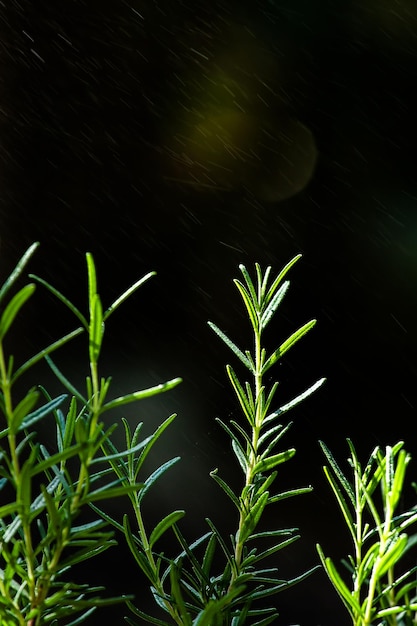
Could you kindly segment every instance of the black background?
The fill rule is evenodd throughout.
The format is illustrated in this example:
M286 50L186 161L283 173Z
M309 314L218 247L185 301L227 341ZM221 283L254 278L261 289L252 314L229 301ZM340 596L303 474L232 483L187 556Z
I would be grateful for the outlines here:
M416 88L417 62L417 10L412 0L315 1L297 0L238 2L112 0L0 1L0 270L4 277L32 241L42 242L31 268L74 299L79 306L86 306L85 251L94 253L104 305L150 269L159 274L109 321L101 374L113 374L115 395L181 375L185 382L173 392L124 412L133 423L142 419L149 429L175 410L179 416L158 452L161 460L179 454L184 458L161 488L148 522L179 505L188 510L184 528L190 539L205 530L204 517L208 515L231 533L234 513L207 475L215 466L238 485L227 439L213 420L236 418L237 408L223 368L231 357L205 323L211 318L238 343L248 348L249 328L231 280L238 274L238 263L270 265L277 271L297 252L304 255L291 272L291 289L268 335L272 348L306 320L316 316L319 324L275 369L283 402L324 375L327 386L294 411L286 444L297 448L297 457L281 470L283 486L314 484L314 494L277 506L265 523L300 526L302 540L278 556L280 572L286 577L316 563L315 542L337 559L349 550L348 538L322 472L318 439L323 439L342 460L347 456L346 436L351 436L364 460L376 444L389 445L404 437L411 453L415 450L417 269ZM282 624L349 624L342 607L322 572L295 589L276 598ZM40 288L17 327L16 351L24 357L74 327L74 320ZM148 593L122 540L118 547L77 573L80 579L106 585L110 593L132 592L145 602ZM81 385L88 368L83 340L61 351L61 366ZM90 623L122 623L123 608L92 617Z

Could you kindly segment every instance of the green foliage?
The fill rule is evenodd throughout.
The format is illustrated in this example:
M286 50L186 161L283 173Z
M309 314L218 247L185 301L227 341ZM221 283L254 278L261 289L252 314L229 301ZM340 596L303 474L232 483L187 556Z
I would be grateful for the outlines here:
M320 443L330 466L324 466L324 471L335 495L353 542L353 552L345 562L350 581L341 575L330 557L325 557L321 547L317 546L319 556L331 582L341 598L355 626L369 626L374 623L383 626L410 626L416 623L417 600L415 599L417 567L401 566L401 561L407 551L415 542L415 536L409 538L406 531L417 521L417 514L414 508L398 514L397 510L400 504L403 491L406 469L412 457L403 449L403 441L393 447L387 446L384 453L378 446L374 450L363 470L352 442L348 440L350 452L349 462L353 475L353 480L349 481L325 444Z
M256 265L256 287L244 266L240 266L244 282L235 281L248 315L253 333L253 351L243 351L212 322L211 327L249 371L252 381L243 383L229 364L227 372L244 417L243 425L234 420L227 424L217 420L230 438L232 448L242 475L242 488L238 493L214 470L211 476L230 500L237 513L237 526L235 534L225 538L212 520L206 519L209 531L190 545L177 524L185 512L176 510L167 515L152 529L147 529L143 512L144 498L157 481L178 459L172 459L146 478L143 490L129 492L137 527L132 530L128 516L121 523L101 511L104 518L125 534L127 542L138 566L149 580L154 599L165 615L162 619L148 615L129 601L132 613L142 621L158 625L175 624L182 626L242 626L246 624L265 626L276 619L277 613L275 607L265 607L260 601L279 592L304 579L312 569L289 581L277 576L277 568L266 566L267 559L298 539L297 529L275 529L258 531L266 507L288 497L310 492L310 486L272 494L271 488L277 476L277 467L293 457L295 449L275 451L288 427L278 423L278 418L323 384L323 379L277 410L270 412L278 384L274 383L267 389L263 379L266 372L302 337L315 325L314 319L297 330L268 356L262 344L263 332L272 318L288 288L288 281L283 282L284 277L299 257L295 257L273 281L269 282L271 267L264 272ZM137 455L133 450L141 425L133 433L125 422L126 448L132 450L125 458L114 460L116 449L111 445L106 446L111 464L118 478L127 487L136 482L148 450L145 445ZM174 533L181 550L176 558L170 559L154 549L155 542L170 530ZM165 421L149 443L154 443L168 425ZM127 618L130 625L137 624L132 618ZM217 564L223 559L223 568Z
M125 602L129 597L101 598L102 588L78 584L68 579L71 567L97 555L114 545L113 531L100 515L82 525L76 521L82 511L89 511L99 501L141 491L142 485L135 480L128 485L119 480L108 480L109 470L96 469L109 459L108 453L115 425L105 430L100 418L105 411L169 389L178 384L179 378L149 389L134 392L106 402L111 379L98 379L98 362L104 334L104 322L117 307L152 274L146 276L121 295L103 314L99 295L93 258L87 253L89 315L88 319L66 298L46 282L32 275L34 280L44 285L74 313L82 325L36 354L15 369L13 355L7 356L5 341L15 320L35 290L34 282L23 286L7 301L9 294L37 247L35 243L28 250L0 289L0 304L4 307L0 316L0 413L3 427L0 431L0 492L2 496L0 510L0 623L5 626L33 626L81 623L98 607L117 602ZM87 378L87 394L78 393L52 362L50 354L84 331L88 334L90 374ZM66 410L66 393L52 399L43 387L29 389L20 401L15 400L15 381L45 357L72 397ZM48 448L39 440L34 427L47 418L53 421L56 441L48 443ZM112 462L141 448L151 450L152 440L133 444L132 449L119 452L111 457ZM152 539L155 543L164 528L160 526L153 531Z
M100 376L100 360L107 321L123 302L155 274L151 271L126 290L107 308L102 307L93 255L86 255L88 285L86 314L59 291L39 276L29 275L32 281L18 288L17 283L39 244L32 244L0 288L0 620L1 626L71 626L84 622L96 608L124 601L131 611L126 623L132 626L145 622L159 626L266 626L276 621L278 613L269 598L306 578L315 568L290 579L279 577L276 563L280 552L298 539L298 528L265 527L265 510L287 498L311 492L311 486L276 491L278 467L295 456L295 448L281 448L281 442L291 425L281 423L281 417L322 386L322 378L289 401L274 409L279 382L270 382L271 369L316 323L309 320L268 353L264 346L264 333L288 290L287 274L300 256L293 258L273 280L270 266L264 271L256 263L254 277L241 265L242 278L235 281L252 329L252 350L243 350L211 321L210 327L248 372L248 381L230 364L225 368L243 420L217 421L230 440L241 482L236 490L214 469L210 474L235 513L236 525L231 535L224 535L212 519L206 518L207 532L190 543L180 528L184 511L176 508L151 525L147 520L144 509L167 472L179 461L179 456L166 460L149 473L145 461L177 417L172 413L148 436L142 437L142 422L133 427L123 418L124 442L120 450L111 438L117 425L104 426L103 413L175 388L179 379L111 398L111 378ZM408 555L417 543L417 534L408 534L417 520L416 508L402 510L405 479L410 458L401 441L392 447L376 448L363 469L352 442L348 440L352 478L348 478L324 443L320 443L329 465L323 469L338 503L353 544L353 552L345 561L343 574L318 544L317 550L324 569L347 610L354 626L414 626L417 622L417 566L409 566ZM103 589L71 580L71 568L116 545L116 532L124 536L135 563L146 578L159 611L158 616L147 615L130 596L102 597ZM18 365L6 349L15 323L39 284L46 289L74 315L79 326ZM87 338L87 374L84 390L78 389L52 359L52 353L83 333ZM19 398L14 384L42 360L46 361L67 392L52 398L41 384L30 388ZM107 513L101 502L117 496L131 504L131 513L118 520ZM44 422L54 434L46 446L36 430ZM165 555L162 548L168 538L175 547L173 555Z

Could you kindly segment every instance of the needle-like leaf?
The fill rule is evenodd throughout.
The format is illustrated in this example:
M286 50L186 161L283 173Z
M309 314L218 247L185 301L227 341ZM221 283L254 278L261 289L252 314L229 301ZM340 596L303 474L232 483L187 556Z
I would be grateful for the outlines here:
M0 303L2 301L9 290L13 285L21 274L36 250L40 246L39 242L35 242L28 248L19 261L12 272L2 285L0 289Z
M17 293L15 295L7 305L0 318L0 341L2 341L18 313L25 303L33 294L35 290L35 284L28 284Z
M49 291L59 300L70 310L71 310L81 323L84 329L88 331L88 324L87 320L84 315L80 312L76 306L58 290L51 285L46 281L38 276L34 274L29 274L29 277L45 287Z
M296 331L285 341L281 345L278 349L276 349L263 365L262 372L264 374L296 343L310 330L313 328L316 323L316 320L312 320L305 324Z
M144 276L136 282L119 296L106 310L103 317L103 321L106 321L107 318L124 302L141 286L152 277L156 275L156 272L149 272Z
M151 533L149 540L150 549L162 535L185 515L185 510L177 510L172 512L163 518L155 527Z
M252 364L248 358L218 327L212 322L208 322L208 324L214 331L235 354L250 371L254 371Z
M102 412L110 410L118 407L160 394L160 393L168 391L172 389L182 382L182 378L176 378L171 380L146 389L127 394L114 399L104 404L101 410Z

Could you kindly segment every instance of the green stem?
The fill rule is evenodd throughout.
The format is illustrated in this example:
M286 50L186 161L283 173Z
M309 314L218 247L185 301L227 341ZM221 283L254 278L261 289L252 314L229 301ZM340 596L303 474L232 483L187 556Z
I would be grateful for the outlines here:
M11 383L6 366L2 342L0 342L0 366L1 386L4 402L4 409L7 425L9 429L8 436L8 440L11 459L16 480L20 474L20 466L16 450L16 437L13 428L13 408L11 392Z
M143 551L152 570L153 578L151 582L155 588L171 617L178 626L183 626L183 621L173 605L169 601L165 599L165 592L159 576L158 566L155 562L154 556L150 546L143 519L141 511L141 508L137 492L135 492L133 505Z
M391 533L392 517L393 512L391 506L388 494L386 494L384 511L385 517L384 525L380 536L379 551L372 570L367 597L364 626L371 626L372 612L377 585L380 577L379 573L381 560L384 556Z
M374 565L369 583L369 587L367 597L365 614L363 622L363 626L370 626L372 618L372 612L375 594L378 577L377 573L378 571L380 559L383 553L385 545L381 545L380 550Z
M90 435L94 431L97 423L101 407L100 404L100 393L99 384L98 369L98 365L97 361L90 361L90 367L92 386L92 417L90 431Z
M21 470L17 450L17 445L16 436L13 426L13 407L11 390L12 384L7 370L2 342L0 342L0 372L1 380L0 384L4 400L4 410L8 428L8 441L11 463L10 470L14 484L15 490L18 491L21 480ZM31 606L33 606L35 595L35 571L33 546L30 525L27 519L27 511L22 510L21 513L22 526L25 548L24 548L28 579L28 587Z
M249 451L249 462L246 470L245 485L242 491L246 496L242 500L242 507L240 512L238 530L234 558L236 567L231 579L229 590L231 589L235 580L240 572L244 547L244 541L241 541L242 531L245 521L251 509L251 503L253 495L252 491L250 487L253 486L255 477L254 470L257 461L258 451L258 443L263 419L262 408L260 400L262 385L262 353L261 340L260 321L258 321L258 328L254 328L255 334L255 400L256 412L254 418L254 425L252 429L252 447Z
M29 623L33 623L33 626L40 626L43 613L43 605L48 596L52 582L61 558L63 552L68 542L70 528L68 526L62 529L61 535L57 537L57 543L55 547L54 553L51 559L45 568L42 568L43 572L38 581L36 587L36 594L33 607L32 608L36 607L38 610L37 617L32 619Z
M363 529L362 526L362 514L361 497L358 468L355 468L354 474L355 480L355 490L356 500L355 504L356 512L356 536L354 537L355 545L356 568L353 593L359 605L361 605L361 584L358 578L358 572L359 566L362 560ZM362 617L356 616L360 619Z
M89 402L90 410L88 429L88 438L94 440L96 436L96 429L101 409L100 392L99 386L98 365L97 361L90 361L91 385L91 398L88 398ZM90 483L89 480L89 467L91 459L94 453L93 449L90 445L88 458L82 458L79 473L76 492L71 505L71 513L75 514L79 507L79 503L84 493L88 493Z
M393 586L395 581L394 568L395 567L391 567L388 571L387 574L388 580L388 584L390 588L389 595L388 593L390 607L394 607L396 605L395 598L395 591ZM396 625L397 621L395 616L391 616L388 618L391 625L394 626Z

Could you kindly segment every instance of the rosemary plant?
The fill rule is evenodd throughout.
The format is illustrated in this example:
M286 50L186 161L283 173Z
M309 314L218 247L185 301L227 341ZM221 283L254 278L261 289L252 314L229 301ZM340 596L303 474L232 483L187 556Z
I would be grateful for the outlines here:
M317 546L321 560L331 582L341 598L355 626L369 626L374 623L383 626L411 626L416 624L417 601L415 597L417 565L410 568L399 564L407 551L416 542L416 536L408 537L406 530L417 521L417 514L414 507L402 513L396 513L402 498L406 469L411 457L403 448L403 442L398 442L394 447L387 446L385 452L378 446L374 450L363 470L352 442L348 439L350 453L349 462L354 478L350 482L325 444L320 442L330 467L324 467L324 471L336 497L353 542L353 554L345 561L350 581L341 575L330 557L325 557L321 546Z
M105 412L174 388L180 379L110 399L111 379L101 376L99 363L106 321L125 300L155 274L151 272L136 282L104 311L97 288L96 268L91 253L86 255L88 282L88 313L84 314L56 288L37 276L10 295L38 245L32 244L0 289L0 474L0 626L74 626L84 621L97 607L125 601L132 612L126 621L132 626L145 622L162 626L268 626L279 615L268 599L307 577L315 568L290 579L280 578L275 562L278 553L298 539L297 528L264 528L265 508L309 491L311 486L274 492L278 466L294 457L295 448L278 448L290 425L281 423L281 417L322 385L322 378L280 408L274 409L278 382L268 383L271 368L316 324L314 319L301 326L268 355L264 345L264 334L290 285L285 276L300 257L293 258L273 280L270 266L264 272L256 263L254 279L241 264L242 279L234 281L245 307L252 330L252 350L242 350L211 321L210 326L250 375L245 382L230 364L225 367L243 419L217 422L228 436L242 480L237 491L214 470L210 474L235 509L236 525L230 537L222 534L213 520L207 518L207 532L190 543L179 528L184 511L176 508L149 529L144 507L159 481L180 457L171 458L146 475L144 462L175 418L175 413L164 420L150 436L141 439L142 423L133 428L122 418L125 442L120 451L111 439L117 423L106 428L101 418ZM415 626L417 622L417 566L408 566L405 556L417 542L417 534L407 534L417 520L415 507L399 512L410 455L403 449L403 441L384 450L376 446L363 470L352 442L348 440L352 481L347 478L324 443L320 443L329 464L323 469L336 497L353 543L353 552L344 563L347 574L343 576L318 544L317 548L323 567L350 615L353 626ZM147 578L160 613L150 616L134 604L132 596L102 597L102 588L71 581L70 569L115 545L114 530L122 532L137 564ZM17 366L6 348L12 326L39 283L75 315L80 326ZM87 334L88 373L84 392L77 389L52 360L51 354L82 333ZM43 386L33 387L17 399L15 383L44 358L68 393L52 398ZM99 507L102 500L123 496L128 499L133 513L118 521ZM36 430L41 420L52 420L56 441L43 444ZM167 556L160 549L160 541L168 532L175 541L175 554ZM90 521L76 522L81 512L88 511Z
M242 351L214 323L209 325L248 370L252 380L242 384L231 365L227 365L227 372L244 418L243 424L233 420L228 424L217 420L230 437L232 448L243 476L242 488L237 494L215 470L210 474L236 508L237 528L234 535L224 538L212 520L207 519L208 532L189 544L177 524L185 512L176 509L149 531L144 519L143 507L145 498L156 482L178 459L168 461L144 480L144 489L129 492L137 526L133 530L127 514L122 524L101 511L104 518L124 533L128 544L139 567L148 579L157 605L162 609L162 617L150 616L129 601L132 612L143 621L161 626L176 624L180 626L242 626L247 623L256 626L265 626L277 619L276 607L266 607L258 602L285 589L308 576L312 570L287 581L277 576L277 568L264 565L265 561L298 538L297 529L281 528L258 530L265 507L277 503L289 497L309 492L311 486L273 494L271 488L277 477L277 467L294 456L294 448L276 451L277 445L290 426L277 422L281 416L317 389L323 383L323 378L281 408L271 411L278 383L267 389L264 381L265 375L282 356L315 325L315 320L311 320L296 331L268 356L263 346L263 332L275 313L289 286L284 277L299 257L295 258L270 282L271 267L264 272L256 264L256 287L244 265L240 266L244 281L235 281L247 311L253 332L253 351ZM109 447L109 461L122 484L128 487L136 483L150 445L170 423L170 418L157 431L137 455L133 450L138 440L139 427L132 433L126 422L126 448L133 447L126 458L120 459L114 446ZM181 553L171 560L158 551L155 544L170 528L180 545ZM223 559L223 567L219 569L217 555ZM137 624L132 618L126 618L130 625Z
M98 361L103 339L104 323L117 307L152 274L147 275L125 292L103 313L100 298L97 292L95 266L91 255L87 254L89 317L85 316L60 293L44 281L34 276L34 280L42 283L74 312L81 326L39 352L15 369L13 355L7 356L5 339L16 317L35 290L35 283L27 284L8 300L9 293L39 244L33 244L23 256L0 290L0 304L4 305L0 318L0 411L4 426L0 433L0 491L2 498L0 508L0 622L2 626L76 625L82 621L99 606L126 601L125 597L101 598L102 588L76 583L68 579L69 570L73 565L91 558L114 545L113 531L100 516L87 523L77 524L76 520L82 510L103 499L119 497L141 488L140 483L124 484L109 477L107 451L115 425L105 430L100 418L105 411L172 388L180 381L175 379L157 387L136 392L107 401L110 379L99 378ZM50 354L84 331L87 331L90 368L85 395L79 393L53 363ZM15 382L44 357L73 397L64 413L65 394L52 399L43 387L29 389L20 401L15 401L14 390ZM53 419L56 436L55 448L48 448L39 441L34 427L45 418ZM120 458L133 451L127 450L119 453Z

